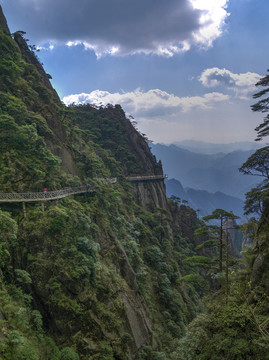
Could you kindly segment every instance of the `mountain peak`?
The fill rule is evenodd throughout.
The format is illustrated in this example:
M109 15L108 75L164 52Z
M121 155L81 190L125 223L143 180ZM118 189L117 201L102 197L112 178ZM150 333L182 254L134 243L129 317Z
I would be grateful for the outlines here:
M9 27L8 27L6 19L4 13L3 13L1 5L0 6L0 27L1 27L6 30L8 31L9 34L10 32Z

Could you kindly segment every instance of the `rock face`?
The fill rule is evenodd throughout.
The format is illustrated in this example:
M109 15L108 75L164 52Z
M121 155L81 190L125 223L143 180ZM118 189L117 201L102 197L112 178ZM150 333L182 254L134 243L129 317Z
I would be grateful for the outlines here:
M147 343L151 345L152 339L149 343L149 337L152 333L151 325L149 320L145 312L144 304L142 304L141 298L137 295L136 297L130 296L124 292L121 296L125 307L125 312L128 322L129 326L127 326L125 330L132 334L134 341L132 348L134 353Z
M236 220L231 218L228 218L223 224L223 229L228 232L229 236L229 251L232 256L238 257L240 256L240 252L242 248L243 236L243 232L238 229L237 228Z
M10 31L5 17L3 13L1 5L0 6L0 27L1 27L7 31L9 34L10 32Z
M132 125L130 121L125 121L124 124L126 132L132 153L135 157L137 163L141 164L141 168L139 173L133 174L128 172L128 176L135 175L147 176L154 175L163 175L162 166L160 162L157 162L156 158L152 153L147 142L143 136L140 135ZM166 195L165 185L163 180L157 180L155 181L146 181L136 182L132 183L133 193L138 204L143 207L151 210L155 208L162 208L167 209L168 207Z
M149 318L146 313L145 305L141 296L139 292L139 288L136 279L135 273L129 261L125 251L123 247L116 238L115 240L118 254L117 259L120 259L119 263L119 267L122 275L132 291L123 293L120 296L124 304L125 322L122 329L122 333L128 333L132 334L133 340L131 343L131 350L129 359L132 359L132 353L136 353L140 348L146 344L152 344L152 329L151 322Z
M268 290L269 284L269 241L268 237L269 229L269 197L265 197L263 204L263 211L258 231L258 238L254 245L254 249L256 256L254 260L252 269L251 280L254 286L261 286Z
M75 108L76 117L76 121L79 127L87 131L91 131L98 140L98 145L101 143L105 149L109 150L115 157L117 161L121 163L124 177L131 177L157 175L163 175L163 171L161 162L157 162L156 158L152 153L149 147L147 138L142 134L137 131L131 122L126 116L120 105L110 105L97 109L89 104L85 106ZM167 202L165 190L164 181L141 181L132 183L132 191L138 204L147 209L163 208L167 208ZM94 117L95 113L98 118L98 123Z
M157 181L147 182L148 181L132 183L133 190L132 191L138 204L146 209L151 210L155 208L162 208L167 209L168 205L167 206L167 201L164 182L162 179L161 181Z
M173 338L184 331L184 326L194 313L190 299L198 296L194 288L182 290L177 281L181 274L180 250L186 247L192 248L197 219L194 211L187 207L173 209L165 194L164 180L127 183L126 176L146 176L163 174L161 165L151 153L145 137L136 130L119 105L102 107L86 106L65 108L52 87L45 71L19 32L10 37L5 19L2 15L0 33L2 75L0 86L1 95L0 138L10 141L0 141L0 186L7 186L10 192L23 192L25 188L38 189L47 181L57 188L67 186L68 182L94 182L95 192L72 196L59 201L47 201L44 209L37 203L27 205L27 217L23 217L21 206L10 204L10 214L0 210L0 226L4 225L4 236L0 228L7 256L1 257L0 277L12 288L18 286L17 298L22 297L17 305L20 309L25 305L25 312L14 311L10 328L7 316L6 335L14 328L16 314L26 314L25 325L23 320L20 329L23 339L15 350L8 338L6 345L12 354L20 351L22 342L27 345L32 338L27 329L33 329L33 349L39 351L35 358L48 358L52 347L70 347L78 352L81 360L96 359L113 359L118 360L163 358L165 350L169 348ZM105 179L116 175L120 180L113 184ZM43 324L34 322L35 316L42 317ZM35 325L42 327L41 332L35 332ZM18 191L18 177L22 187L23 191ZM0 358L5 347L1 343ZM23 285L17 275L16 269L23 280ZM10 61L13 67L3 66ZM0 292L1 312L3 300ZM16 157L12 164L11 153Z
M55 102L56 100L58 103L62 103L57 93L50 83L48 75L45 71L43 67L40 63L34 52L29 49L27 44L25 40L21 35L19 32L15 32L14 35L14 39L18 45L20 49L22 55L25 61L35 66L35 67L41 76L42 78L43 83L53 94Z
M66 130L62 123L61 114L60 116L62 106L61 101L57 93L52 86L47 73L45 72L43 67L40 63L34 52L29 49L25 40L19 32L14 33L14 39L19 48L21 55L26 62L34 66L40 75L40 80L53 96L53 101L45 101L42 108L36 108L34 104L29 106L29 110L40 113L45 119L48 125L51 130L51 134L46 134L45 139L53 154L61 158L63 170L73 175L80 176L80 172L74 160L72 152L70 148Z
M162 175L163 173L161 163L157 163L156 158L151 152L147 142L143 136L135 129L129 120L123 122L125 129L126 135L128 138L129 145L132 152L135 157L137 162L143 164L141 170L141 175ZM136 173L136 174L129 173L128 176L135 175L140 175Z

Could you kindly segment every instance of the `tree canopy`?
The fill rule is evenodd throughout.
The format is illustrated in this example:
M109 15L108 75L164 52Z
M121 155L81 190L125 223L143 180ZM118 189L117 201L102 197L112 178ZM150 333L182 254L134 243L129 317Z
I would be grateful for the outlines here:
M269 145L257 150L257 151L247 159L247 160L238 170L244 174L264 177L263 181L256 187L250 190L246 195L246 200L244 208L246 215L253 213L261 214L263 210L263 200L268 196L269 176ZM263 122L255 128L257 135L256 141L261 141L264 137L269 135L269 97L267 96L269 91L269 73L259 80L256 84L257 87L263 87L263 89L255 93L252 98L256 99L261 98L259 101L251 106L253 112L258 112L267 113L263 120Z
M230 218L239 218L232 213L233 212L228 212L222 209L215 209L210 215L203 217L203 220L207 221L215 219L220 220L222 221L223 219Z
M240 167L239 171L245 174L259 176L266 178L266 180L269 180L269 146L267 146L257 150L254 154L250 156L244 164Z
M254 85L258 87L260 86L264 87L264 89L259 91L253 95L254 100L255 99L263 97L263 98L256 103L251 106L252 110L256 112L268 113L269 109L269 97L264 97L264 95L268 95L269 89L269 75L267 74L258 81L258 82ZM254 129L257 131L257 136L256 141L261 141L264 137L269 135L269 114L267 114L264 118L263 122Z

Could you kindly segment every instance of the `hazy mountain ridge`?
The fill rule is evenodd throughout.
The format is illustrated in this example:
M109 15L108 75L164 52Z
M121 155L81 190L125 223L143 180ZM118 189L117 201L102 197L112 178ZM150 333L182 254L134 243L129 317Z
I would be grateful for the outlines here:
M204 154L198 154L182 148L172 145L152 144L152 151L158 159L162 161L164 171L170 178L174 178L180 181L183 187L189 187L198 190L205 190L211 193L219 191L231 196L244 200L244 194L251 188L261 181L258 177L250 176L245 176L238 171L239 168L253 152L252 150L242 151L237 150L226 154L216 154L212 155Z
M197 153L201 153L211 155L221 153L228 153L239 150L244 151L252 150L256 150L261 147L262 147L262 144L255 142L236 142L220 144L214 143L209 143L201 141L189 140L182 140L184 141L173 142L174 145L187 150Z
M243 207L244 203L241 199L231 196L219 191L212 193L205 190L197 190L190 188L184 188L178 180L174 179L168 179L166 182L166 190L169 197L173 195L180 197L181 200L186 200L191 207L196 210L200 217L208 215L212 212L217 208L221 208L227 211L232 211L242 218L243 218Z

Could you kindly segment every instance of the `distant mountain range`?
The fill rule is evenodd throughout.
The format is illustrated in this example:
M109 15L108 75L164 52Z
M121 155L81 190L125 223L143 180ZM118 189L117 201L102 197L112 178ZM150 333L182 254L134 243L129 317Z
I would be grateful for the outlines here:
M238 198L231 196L219 191L215 193L210 193L204 190L197 190L188 188L184 189L182 185L178 180L174 179L168 179L166 182L166 189L168 198L173 195L178 197L182 200L188 201L188 205L197 211L198 215L201 217L208 215L217 208L221 208L227 211L232 211L238 216L243 217L243 211L244 201Z
M210 155L199 153L195 153L174 145L152 144L152 151L158 159L162 161L164 170L168 175L170 179L173 178L180 181L184 188L188 187L197 190L205 190L211 193L214 193L219 191L231 196L244 200L246 192L255 185L260 182L260 177L249 176L241 174L238 170L242 165L254 151L252 150L243 151L239 150L227 154L219 153Z
M151 144L152 150L158 160L162 161L163 168L169 179L166 183L168 196L175 195L187 200L194 209L200 209L201 213L208 213L217 208L223 208L228 211L234 211L234 213L242 215L245 193L260 182L260 178L258 177L244 175L238 170L242 165L255 150L246 148L253 146L253 143L235 143L234 148L241 146L248 150L235 150L227 153L229 144L208 144L197 142L188 142L198 147L202 144L205 148L207 144L213 150L213 145L217 151L221 149L224 151L211 154L204 154L201 149L199 153L187 150L175 145ZM226 150L223 148L227 146Z
M183 149L184 149L188 150L192 152L205 154L212 155L219 153L230 153L234 151L239 151L237 150L244 151L252 150L254 151L258 149L263 146L265 145L260 143L254 142L238 142L223 144L208 143L200 141L188 140L178 141L172 144L175 145Z

